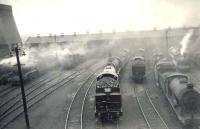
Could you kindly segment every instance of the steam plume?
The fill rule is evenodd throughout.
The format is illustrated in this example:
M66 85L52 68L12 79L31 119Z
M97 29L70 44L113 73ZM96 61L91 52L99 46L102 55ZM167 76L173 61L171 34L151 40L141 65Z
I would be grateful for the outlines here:
M190 38L192 35L193 34L193 30L189 30L189 32L185 35L180 43L181 47L180 52L181 50L181 54L182 56L185 52L187 48Z

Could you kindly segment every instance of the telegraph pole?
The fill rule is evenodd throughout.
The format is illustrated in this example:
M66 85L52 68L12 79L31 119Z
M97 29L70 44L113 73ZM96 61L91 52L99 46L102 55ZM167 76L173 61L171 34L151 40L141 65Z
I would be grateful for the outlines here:
M19 49L17 44L14 49L15 49L16 57L17 61L18 71L20 82L22 96L24 111L25 118L27 129L30 129L30 125L28 115L27 106L25 93L23 81L23 77L21 67L19 56Z
M168 38L168 34L169 30L167 28L166 33L166 54L167 58L169 58L169 54L168 51L169 47Z
M55 44L56 42L56 35L55 33L54 38Z

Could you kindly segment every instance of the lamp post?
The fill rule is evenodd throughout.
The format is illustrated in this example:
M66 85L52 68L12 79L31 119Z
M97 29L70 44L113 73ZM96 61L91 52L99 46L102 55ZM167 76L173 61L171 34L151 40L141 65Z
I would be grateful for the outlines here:
M30 129L30 125L28 115L27 106L25 93L23 81L23 77L21 67L19 56L19 45L18 44L14 44L13 48L15 52L17 61L18 72L20 81L21 90L23 103L24 111L25 118L27 129Z

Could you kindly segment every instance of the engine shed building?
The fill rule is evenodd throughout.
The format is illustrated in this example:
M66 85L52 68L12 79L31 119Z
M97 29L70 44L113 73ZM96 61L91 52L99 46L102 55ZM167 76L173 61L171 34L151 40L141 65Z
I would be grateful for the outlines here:
M169 41L169 46L174 45L180 45L179 43L188 31L188 30L192 29L196 29L199 27L190 27L186 28L176 28L170 29L172 28L167 29L157 30L137 31L119 32L105 33L99 32L101 33L93 33L79 34L75 33L70 35L64 35L64 32L59 35L54 35L50 34L46 36L42 36L38 34L37 36L33 36L29 37L26 41L26 45L33 47L40 46L40 45L44 46L52 44L67 45L65 44L76 43L80 43L87 44L88 48L92 48L95 46L101 45L105 45L107 43L118 42L122 43L121 42L125 43L127 42L131 44L135 43L135 45L140 45L136 47L143 47L144 45L148 47L150 44L147 43L151 42L152 44L150 45L158 46L160 48L165 48L166 46L165 41L166 43L166 34L167 36ZM194 33L193 36L198 36L198 33Z

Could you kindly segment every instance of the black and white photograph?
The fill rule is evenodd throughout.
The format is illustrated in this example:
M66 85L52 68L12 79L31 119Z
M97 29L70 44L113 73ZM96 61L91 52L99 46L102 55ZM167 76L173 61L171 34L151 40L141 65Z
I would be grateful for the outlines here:
M200 129L200 12L200 0L0 0L0 129Z

